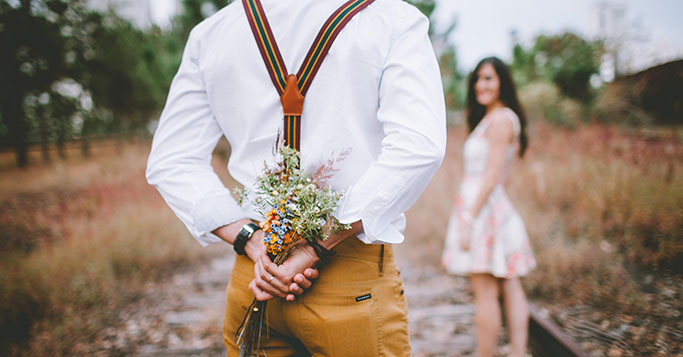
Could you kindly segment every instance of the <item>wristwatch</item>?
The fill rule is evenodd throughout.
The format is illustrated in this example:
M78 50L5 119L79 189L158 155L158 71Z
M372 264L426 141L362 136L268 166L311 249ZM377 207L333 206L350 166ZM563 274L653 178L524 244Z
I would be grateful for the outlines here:
M244 248L246 244L256 231L260 229L258 225L252 222L250 222L241 227L240 231L238 233L234 242L233 247L236 253L240 255L246 255Z

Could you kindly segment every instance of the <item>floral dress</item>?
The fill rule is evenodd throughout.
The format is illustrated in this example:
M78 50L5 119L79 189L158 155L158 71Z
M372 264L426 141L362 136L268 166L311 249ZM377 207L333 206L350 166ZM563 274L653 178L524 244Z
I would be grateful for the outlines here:
M473 273L487 273L499 278L510 278L526 275L536 264L529 242L527 231L521 218L509 200L504 189L504 183L509 171L510 164L518 150L520 124L517 115L510 108L503 108L504 114L512 121L515 134L515 142L509 146L506 155L504 172L477 216L472 223L469 252L462 250L459 243L462 221L460 217L463 210L469 211L474 203L482 184L484 172L488 161L489 143L484 135L490 124L490 117L484 117L466 140L464 146L464 159L465 173L450 219L448 226L442 260L444 266L449 273L466 275Z

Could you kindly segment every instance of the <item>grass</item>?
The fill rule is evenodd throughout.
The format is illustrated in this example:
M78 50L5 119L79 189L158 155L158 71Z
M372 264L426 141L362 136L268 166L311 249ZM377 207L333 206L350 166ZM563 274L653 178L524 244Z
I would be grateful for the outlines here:
M186 267L211 255L211 250L204 250L192 239L155 190L145 183L144 172L148 143L127 145L120 150L106 143L98 146L93 159L85 160L75 155L69 160L48 165L36 165L25 170L5 169L0 177L1 206L0 221L2 248L0 264L0 346L5 353L23 355L68 354L91 340L96 332L115 323L116 310L139 297L145 282L162 279L177 269ZM0 162L9 159L0 156Z
M683 196L682 173L675 168L683 161L683 146L674 131L664 132L654 139L639 132L619 132L615 127L585 126L573 131L553 130L538 124L535 145L529 153L528 161L511 177L510 192L531 221L546 220L554 221L564 237L573 242L586 241L608 253L615 253L627 262L651 269L669 269L679 273L683 262L683 243L679 237L683 227ZM537 232L543 235L549 232Z

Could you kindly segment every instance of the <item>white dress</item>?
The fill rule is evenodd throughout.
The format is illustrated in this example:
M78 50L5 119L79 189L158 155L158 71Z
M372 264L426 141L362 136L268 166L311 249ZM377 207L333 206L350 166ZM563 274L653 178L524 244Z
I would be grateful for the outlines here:
M512 121L515 134L514 143L509 146L506 154L505 169L498 183L492 191L477 217L473 219L469 251L462 250L459 243L461 231L461 212L470 210L480 190L489 155L489 142L484 135L490 124L490 117L483 118L466 140L464 146L464 161L465 173L448 225L442 263L449 273L463 275L474 273L487 273L500 278L509 278L526 275L536 264L529 242L527 231L521 218L509 200L504 189L504 184L510 168L510 164L517 152L520 132L520 124L517 115L510 108L503 108L504 114Z

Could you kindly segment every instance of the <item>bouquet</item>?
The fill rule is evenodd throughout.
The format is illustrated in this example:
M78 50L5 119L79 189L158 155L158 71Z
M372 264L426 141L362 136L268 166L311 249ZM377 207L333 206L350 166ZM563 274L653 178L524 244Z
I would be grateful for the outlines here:
M295 243L302 239L310 241L325 240L332 234L341 230L350 229L349 225L341 224L331 215L344 193L343 191L334 191L326 184L335 172L334 163L344 158L345 153L321 166L313 175L302 171L299 167L300 154L297 150L286 146L281 146L275 153L276 158L274 166L265 164L263 173L257 177L253 195L245 190L237 190L240 206L247 200L253 204L257 212L266 219L259 224L264 233L263 242L266 246L268 255L275 264L280 265L287 259ZM250 356L258 352L262 328L264 327L266 302L254 299L249 307L241 324L235 333L241 356Z

